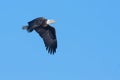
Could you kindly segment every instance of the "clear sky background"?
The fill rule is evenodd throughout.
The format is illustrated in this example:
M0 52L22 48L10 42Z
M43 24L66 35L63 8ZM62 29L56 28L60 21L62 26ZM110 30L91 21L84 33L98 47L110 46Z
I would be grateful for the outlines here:
M0 3L0 60L0 80L120 80L120 0L1 0ZM31 20L41 16L43 16L49 19L55 19L56 23L51 25L56 28L57 34L58 43L58 47L57 51L55 55L49 55L45 49L44 44L42 40L36 32L29 33L21 29L22 25L27 25L27 22Z

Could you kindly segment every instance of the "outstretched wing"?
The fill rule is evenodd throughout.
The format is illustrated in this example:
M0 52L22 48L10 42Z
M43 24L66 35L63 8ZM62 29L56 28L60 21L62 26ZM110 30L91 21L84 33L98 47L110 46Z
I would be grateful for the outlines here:
M48 49L48 53L53 54L56 52L57 44L56 33L55 28L54 28L49 25L46 27L42 27L36 28L36 30L43 39L46 49L47 51Z
M39 27L43 22L43 21L47 20L46 19L42 17L38 17L40 18L37 18L29 22L28 23L28 29L27 27L28 32L32 32L34 28Z

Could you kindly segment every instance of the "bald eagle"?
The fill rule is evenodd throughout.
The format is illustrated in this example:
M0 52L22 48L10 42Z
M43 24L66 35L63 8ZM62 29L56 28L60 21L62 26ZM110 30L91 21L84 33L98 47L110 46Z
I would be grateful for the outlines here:
M50 27L50 24L55 23L55 20L49 20L43 17L38 17L40 18L33 19L32 21L28 22L28 25L27 26L23 26L22 29L29 31L27 32L32 32L34 30L38 33L43 40L47 51L49 52L47 53L54 54L56 52L57 44L56 32L55 27L54 29L51 25Z

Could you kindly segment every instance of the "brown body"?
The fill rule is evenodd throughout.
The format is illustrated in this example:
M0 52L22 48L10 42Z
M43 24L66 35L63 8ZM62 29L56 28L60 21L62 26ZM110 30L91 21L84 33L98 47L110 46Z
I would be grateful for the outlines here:
M55 28L54 28L48 24L47 23L47 19L46 19L42 17L38 18L37 18L29 22L28 21L28 26L23 27L23 29L27 29L28 32L32 32L34 30L40 35L44 42L46 49L47 51L48 49L48 53L53 54L56 52L57 44L56 33Z

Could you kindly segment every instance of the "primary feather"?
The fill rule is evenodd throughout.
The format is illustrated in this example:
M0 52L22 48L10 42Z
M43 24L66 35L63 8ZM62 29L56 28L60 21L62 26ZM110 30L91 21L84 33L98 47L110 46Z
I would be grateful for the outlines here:
M42 17L38 18L37 18L29 22L28 21L28 26L24 26L23 29L25 29L29 32L32 32L34 30L38 33L43 40L47 51L49 52L47 53L54 54L56 52L57 46L57 41L55 28L54 28L48 24L47 23L47 19L46 19Z

